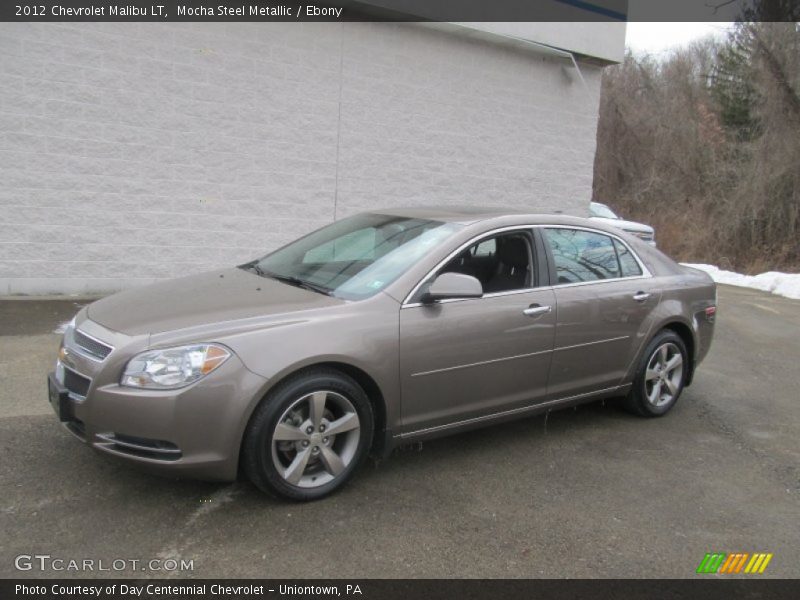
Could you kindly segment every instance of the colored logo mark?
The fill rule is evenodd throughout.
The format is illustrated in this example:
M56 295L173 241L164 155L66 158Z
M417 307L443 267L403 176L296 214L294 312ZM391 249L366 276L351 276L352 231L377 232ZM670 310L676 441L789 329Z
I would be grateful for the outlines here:
M725 574L731 574L744 573L749 574L764 573L773 556L773 553L707 553L696 570L697 574L710 574L714 573Z

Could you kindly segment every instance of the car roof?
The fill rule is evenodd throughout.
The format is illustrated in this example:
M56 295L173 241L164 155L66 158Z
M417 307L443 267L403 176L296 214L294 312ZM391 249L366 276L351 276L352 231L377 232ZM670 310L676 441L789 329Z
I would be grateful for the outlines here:
M580 217L551 213L537 213L516 208L492 208L476 206L447 206L445 207L407 207L380 209L368 211L377 214L390 215L399 217L425 219L469 225L480 222L492 220L517 222L527 224L535 224L572 225L596 227L596 222Z

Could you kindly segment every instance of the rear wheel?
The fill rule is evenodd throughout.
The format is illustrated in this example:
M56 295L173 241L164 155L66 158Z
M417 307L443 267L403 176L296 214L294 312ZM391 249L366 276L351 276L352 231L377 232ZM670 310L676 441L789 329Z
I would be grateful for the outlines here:
M288 499L308 501L324 497L344 485L367 454L373 436L373 414L369 399L357 383L340 372L330 369L319 369L299 375L278 386L256 410L245 437L243 461L246 475L260 489Z
M626 399L626 407L636 414L647 417L657 417L666 414L676 403L684 387L688 370L688 354L682 338L672 330L663 330L649 343L644 354L631 390Z

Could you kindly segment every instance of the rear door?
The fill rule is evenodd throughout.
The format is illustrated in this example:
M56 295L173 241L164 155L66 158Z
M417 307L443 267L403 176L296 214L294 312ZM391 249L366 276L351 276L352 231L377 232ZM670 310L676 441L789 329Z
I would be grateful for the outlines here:
M646 318L657 306L661 296L654 279L622 239L597 231L565 227L548 227L541 230L548 246L551 272L558 309L553 357L548 383L548 397L553 398L567 397L614 387L623 379L638 349L649 333Z

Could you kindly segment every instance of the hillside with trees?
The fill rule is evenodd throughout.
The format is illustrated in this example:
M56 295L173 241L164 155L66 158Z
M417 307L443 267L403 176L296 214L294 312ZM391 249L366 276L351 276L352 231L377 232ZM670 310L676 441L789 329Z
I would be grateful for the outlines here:
M737 23L725 39L700 41L660 59L628 53L622 64L606 69L603 81L593 199L609 204L624 217L652 224L656 228L658 245L677 260L709 263L750 273L768 270L800 271L800 26L796 23L761 23Z

